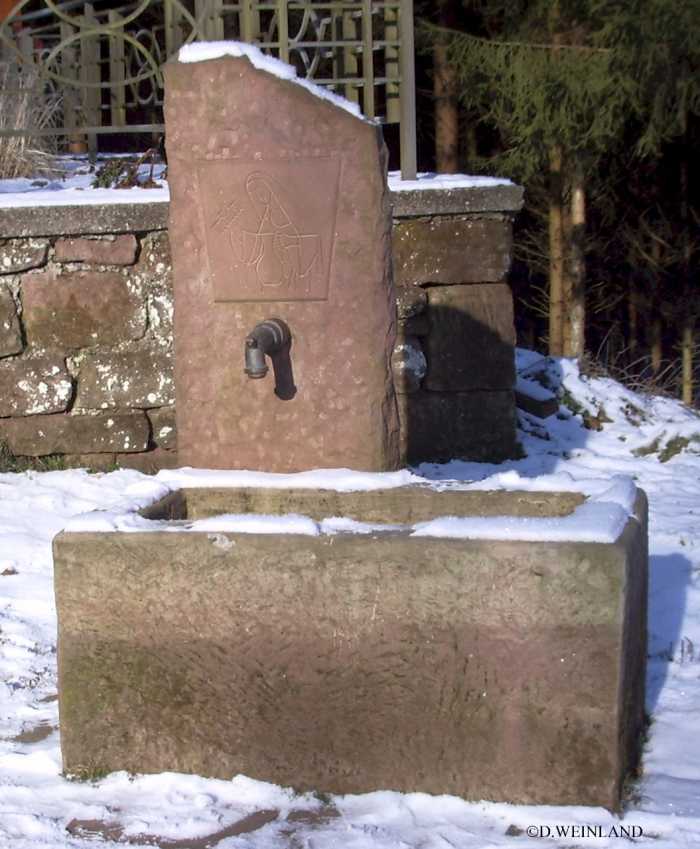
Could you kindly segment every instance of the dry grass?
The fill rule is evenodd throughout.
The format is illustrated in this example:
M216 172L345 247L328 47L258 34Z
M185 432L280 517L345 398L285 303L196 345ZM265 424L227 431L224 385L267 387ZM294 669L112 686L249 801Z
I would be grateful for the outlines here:
M61 107L60 97L46 88L35 69L25 66L20 67L16 61L0 61L0 130L27 127L35 129L47 129L60 123ZM46 175L53 170L52 156L55 152L55 138L50 136L0 136L0 179Z

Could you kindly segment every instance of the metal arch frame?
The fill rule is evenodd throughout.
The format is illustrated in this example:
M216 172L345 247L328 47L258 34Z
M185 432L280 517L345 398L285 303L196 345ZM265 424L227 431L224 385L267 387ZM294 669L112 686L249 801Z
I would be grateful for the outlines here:
M146 109L159 116L162 103L162 56L172 55L185 43L222 37L228 31L289 63L290 59L307 78L338 91L361 105L366 116L387 123L400 123L402 173L405 179L415 178L416 154L413 0L189 0L127 0L117 9L94 8L91 2L43 0L44 9L22 14L30 0L20 0L0 26L0 61L3 52L21 66L30 65L43 85L60 91L63 97L63 127L17 127L0 130L0 136L87 135L95 150L97 134L160 132L163 121L140 122ZM147 28L132 26L147 12L156 12L156 24ZM150 32L150 48L138 40ZM37 51L35 38L50 42ZM151 86L146 95L139 94L144 82ZM13 23L23 28L13 33Z

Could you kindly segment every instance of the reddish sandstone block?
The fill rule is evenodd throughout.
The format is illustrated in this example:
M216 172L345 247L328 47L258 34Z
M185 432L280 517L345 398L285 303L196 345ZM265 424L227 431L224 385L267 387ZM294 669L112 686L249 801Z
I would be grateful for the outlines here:
M254 68L247 58L224 58L191 64L166 64L166 120L171 198L170 229L175 295L175 355L179 453L182 464L204 467L264 469L283 472L316 467L347 467L371 470L395 469L399 462L397 406L390 365L395 336L396 307L391 272L391 220L386 177L386 151L379 128L314 95L299 85ZM265 379L251 381L243 371L245 336L263 319L277 317L289 324L293 340L289 353Z
M97 345L112 345L141 337L145 331L145 308L139 296L128 287L125 277L114 271L96 271L74 272L57 275L53 270L23 275L21 283L21 298L23 306L23 316L28 342L33 346L66 350Z
M138 245L134 234L123 234L114 237L62 239L57 240L55 247L55 261L60 262L78 262L96 265L130 265L135 262Z
M41 456L52 454L85 454L111 452L143 452L148 446L149 428L145 415L140 412L132 413L105 415L50 415L27 418L14 418L3 423L1 433L13 453L18 455Z
M21 352L23 348L23 343L20 326L15 303L10 290L7 286L0 284L0 358Z
M72 382L62 359L54 358L24 359L19 358L0 362L0 417L11 416L34 416L38 414L59 412L67 409L72 396Z

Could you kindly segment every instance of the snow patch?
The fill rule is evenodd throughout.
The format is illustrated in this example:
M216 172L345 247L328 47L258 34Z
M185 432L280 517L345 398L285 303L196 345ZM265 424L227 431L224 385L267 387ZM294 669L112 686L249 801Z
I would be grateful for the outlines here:
M388 173L388 186L392 192L424 190L438 190L493 187L515 185L510 179L476 175L456 174L438 174L434 172L419 172L415 180L403 180L400 171L393 171Z

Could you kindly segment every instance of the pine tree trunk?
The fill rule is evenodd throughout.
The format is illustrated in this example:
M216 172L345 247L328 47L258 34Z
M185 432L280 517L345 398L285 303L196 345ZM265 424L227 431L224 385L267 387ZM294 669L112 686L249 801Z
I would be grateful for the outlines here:
M446 45L440 43L438 35L438 41L433 50L433 81L436 157L436 170L440 173L456 173L459 169L459 117L457 97L456 74L448 59ZM440 25L447 27L454 26L454 11L451 0L440 0L438 7L438 20Z
M630 281L627 305L628 311L628 338L627 345L629 353L629 358L633 361L636 357L638 347L639 323L638 295L634 283Z
M693 406L694 386L693 366L694 354L694 316L692 312L692 283L691 279L692 241L689 208L689 146L687 121L688 117L685 112L683 124L683 141L680 162L680 186L682 237L683 241L682 264L683 290L683 315L681 341L682 373L682 401L690 406Z
M564 310L564 243L563 218L562 152L558 145L550 148L549 157L550 168L549 177L549 355L562 357L564 340L563 320Z
M435 124L436 154L436 169L438 173L457 173L459 169L458 158L458 112L456 99L454 95L455 85L455 74L448 61L446 48L438 43L433 50L434 70Z
M685 404L692 406L694 398L694 380L693 371L694 349L694 322L692 317L688 317L684 323L682 330L681 351L682 349L682 399Z
M571 177L571 198L569 215L565 217L567 231L565 239L565 248L569 261L564 283L566 311L564 338L564 356L579 358L583 356L585 344L585 286L586 282L584 245L585 241L586 213L585 183L581 168L573 167Z
M476 127L474 124L470 124L466 130L466 142L465 146L466 152L466 163L467 173L474 173L470 170L470 167L476 160L478 156L478 147Z
M651 321L651 344L650 349L652 373L655 377L660 372L663 358L663 340L662 323L660 317L654 316Z

